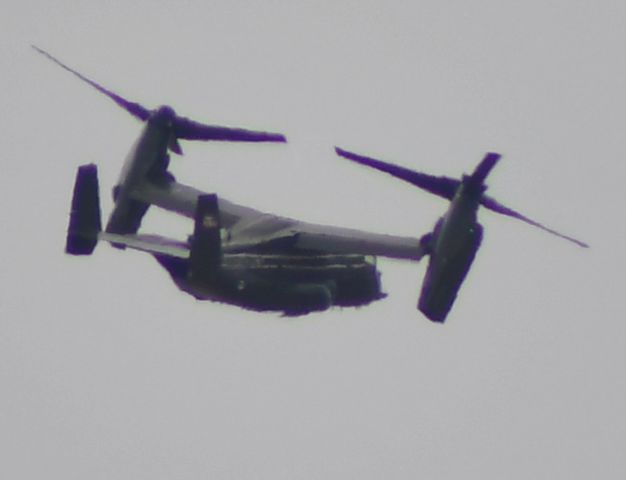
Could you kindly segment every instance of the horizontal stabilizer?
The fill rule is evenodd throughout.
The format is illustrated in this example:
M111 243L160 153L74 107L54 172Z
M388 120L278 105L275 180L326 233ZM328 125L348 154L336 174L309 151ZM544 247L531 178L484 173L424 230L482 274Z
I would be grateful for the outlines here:
M80 166L77 172L74 189L65 249L66 253L74 255L91 255L98 241L98 234L101 229L101 220L97 166L93 164Z
M104 232L100 232L98 236L98 240L106 241L117 247L122 246L156 255L184 259L189 259L189 249L187 245L181 242L156 235L142 234L138 235L134 234L123 235Z

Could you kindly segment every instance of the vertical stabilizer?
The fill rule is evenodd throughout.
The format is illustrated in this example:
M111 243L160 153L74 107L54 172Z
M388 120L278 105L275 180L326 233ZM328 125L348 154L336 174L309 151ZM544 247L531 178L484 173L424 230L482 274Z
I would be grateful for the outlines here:
M99 191L97 167L94 163L78 167L73 194L69 223L66 240L66 253L74 255L91 255L98 241L98 234L101 229L101 217L99 197Z
M198 196L197 208L196 211L194 233L191 241L190 264L190 275L194 280L204 282L210 282L215 279L221 263L222 251L221 253L220 220L217 195L213 194L207 194Z

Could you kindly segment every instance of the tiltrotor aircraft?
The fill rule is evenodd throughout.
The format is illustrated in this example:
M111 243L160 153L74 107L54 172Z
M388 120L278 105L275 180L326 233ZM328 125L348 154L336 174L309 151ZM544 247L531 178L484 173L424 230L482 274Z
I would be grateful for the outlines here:
M583 246L587 244L553 231L504 206L484 194L486 177L501 156L489 153L472 174L459 180L422 174L337 148L337 153L346 158L391 174L451 201L448 211L437 223L433 231L419 238L386 235L338 227L318 225L261 212L177 182L169 169L169 153L182 154L178 140L253 142L286 142L285 137L279 134L207 125L177 115L171 107L163 106L153 110L125 99L72 69L43 50L33 46L37 51L107 96L132 115L146 124L128 155L117 183L113 189L114 208L102 230L97 165L91 164L80 166L76 176L65 251L73 255L90 255L100 239L120 249L129 248L149 253L164 267L178 287L198 299L223 302L258 311L274 311L289 315L301 315L334 307L361 306L384 297L375 260L377 256L416 261L429 254L430 260L417 307L432 321L444 322L481 243L482 229L475 216L479 206L520 219ZM179 240L139 232L143 217L152 204L194 220L193 232L187 239Z

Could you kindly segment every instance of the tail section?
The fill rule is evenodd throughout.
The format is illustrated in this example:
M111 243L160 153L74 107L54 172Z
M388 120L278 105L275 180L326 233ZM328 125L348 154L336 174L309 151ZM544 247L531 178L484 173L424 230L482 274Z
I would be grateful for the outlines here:
M192 279L202 282L211 282L215 280L220 268L222 256L220 229L221 228L217 195L213 194L207 194L198 196L194 232L191 242L190 263L190 268L189 272Z
M98 241L98 234L101 230L101 218L97 166L93 164L80 166L77 172L74 189L65 249L66 253L74 255L91 255Z

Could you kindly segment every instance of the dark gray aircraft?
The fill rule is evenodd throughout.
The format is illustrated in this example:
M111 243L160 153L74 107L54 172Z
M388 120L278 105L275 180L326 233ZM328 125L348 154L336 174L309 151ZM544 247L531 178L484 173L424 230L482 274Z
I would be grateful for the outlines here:
M549 229L505 207L484 194L484 180L499 158L498 154L488 154L471 175L459 180L422 174L338 149L337 153L356 162L384 171L452 201L448 211L437 223L434 230L420 239L379 234L337 227L317 225L265 213L237 204L177 182L169 170L169 152L182 154L178 140L265 142L285 142L285 138L279 134L205 125L176 115L172 107L164 106L151 110L127 100L87 78L37 47L33 48L107 96L146 125L128 156L117 184L113 189L114 208L103 232L101 222L97 166L92 164L80 166L76 177L65 251L73 255L90 255L100 239L118 248L131 248L149 253L166 269L178 287L199 299L223 302L258 311L277 311L289 315L300 315L337 306L361 306L384 297L380 287L380 276L375 263L375 256L418 261L427 253L430 260L417 308L435 322L444 322L480 245L483 230L475 216L479 205L522 220L581 245L587 245ZM151 204L193 219L195 229L188 239L181 241L158 236L138 233L144 215Z
M384 172L434 194L450 200L450 205L445 215L438 220L432 232L422 238L422 245L425 249L424 253L430 257L417 308L432 321L443 322L452 306L461 285L467 274L482 240L483 228L477 220L477 212L480 205L492 211L518 219L587 249L587 244L551 229L501 204L491 197L484 194L486 188L485 179L501 157L496 153L488 153L475 169L471 175L464 175L461 180L445 177L438 177L414 171L375 159L336 148L337 154L352 161Z
M169 151L180 154L179 139L260 142L285 142L283 135L206 125L176 115L171 107L164 106L152 111L112 92L65 65L40 48L34 49L101 92L146 125L128 156L117 184L113 189L114 208L103 231L101 225L97 167L92 164L80 167L76 177L65 252L74 255L90 255L100 239L118 248L130 248L150 253L167 270L178 287L197 298L224 302L259 311L278 311L290 316L328 309L332 306L359 306L383 298L375 259L375 255L418 261L423 255L423 246L419 239L371 233L350 229L312 224L269 214L237 204L177 182L169 170ZM143 216L151 204L194 219L194 232L186 241L179 241L159 236L138 233Z

